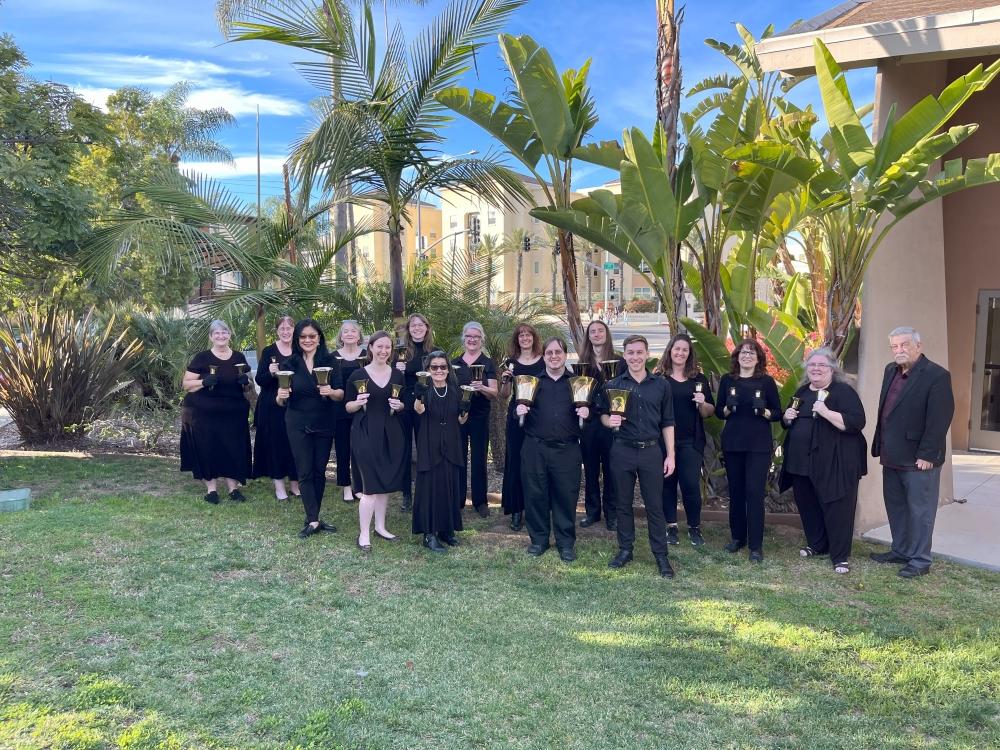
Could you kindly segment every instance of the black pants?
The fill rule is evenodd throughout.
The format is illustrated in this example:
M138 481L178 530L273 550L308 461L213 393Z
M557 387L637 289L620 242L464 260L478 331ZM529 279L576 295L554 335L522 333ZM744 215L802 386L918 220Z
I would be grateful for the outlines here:
M851 554L858 485L854 485L853 491L844 497L829 503L820 502L811 479L805 476L792 475L792 484L795 500L803 526L808 546L820 554L829 553L831 562L835 564L848 561Z
M350 464L351 452L351 433L352 419L338 419L335 424L336 482L338 486L345 487L351 486L351 468Z
M650 546L655 557L667 556L666 528L662 502L664 453L657 444L643 449L630 447L619 441L615 441L612 446L610 456L617 502L616 511L618 544L621 550L632 550L635 542L635 532L633 503L635 484L638 478L642 498L646 511Z
M290 420L286 420L289 442L298 474L301 494L307 523L319 522L319 514L326 486L326 470L334 440L333 435L329 432L314 432L308 427L301 427Z
M601 476L603 472L603 511L607 521L614 521L616 508L615 489L611 469L610 454L613 437L612 431L600 424L599 420L595 419L585 423L582 440L582 457L584 468L585 500L585 513L587 518L597 521L602 515L602 487Z
M554 534L556 547L560 549L572 549L575 543L575 520L581 480L580 472L581 454L579 443L574 442L558 445L525 435L521 456L522 483L524 492L525 522L531 543L544 547L549 547L550 532Z
M765 489L772 458L770 452L725 452L724 457L730 496L729 517L732 538L747 544L751 550L762 550L764 530L764 503Z
M471 414L461 430L464 455L468 463L463 465L461 473L462 494L461 505L465 505L469 487L469 474L471 474L471 494L474 507L478 508L487 505L487 465L489 434L489 413L476 415Z
M677 491L680 487L688 528L699 528L702 508L701 485L701 475L703 452L690 445L681 444L675 447L676 468L672 475L664 478L663 487L663 505L666 524L677 524Z
M403 431L405 447L404 454L403 486L402 491L404 495L412 496L412 489L413 445L420 422L420 415L412 410L412 402L408 407L398 414Z

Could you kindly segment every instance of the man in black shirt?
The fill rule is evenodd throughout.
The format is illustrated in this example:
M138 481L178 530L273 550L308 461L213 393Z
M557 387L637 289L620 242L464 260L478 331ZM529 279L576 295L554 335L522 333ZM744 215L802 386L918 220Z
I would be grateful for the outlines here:
M549 546L550 528L554 535L560 557L565 563L575 560L575 520L581 480L580 420L589 418L589 408L575 407L569 382L570 376L565 367L567 344L556 336L544 343L543 352L546 371L540 378L532 406L517 405L516 414L525 416L525 438L521 454L521 472L525 501L525 520L531 543L526 552L536 556L543 555Z
M643 336L633 335L624 340L624 356L629 370L608 382L598 398L602 424L615 430L614 441L611 451L611 464L617 499L617 523L619 552L609 563L610 568L620 568L632 561L635 536L633 502L635 483L638 479L647 517L650 545L661 576L672 579L674 573L667 556L666 526L662 503L663 478L672 474L675 468L673 405L670 385L667 379L650 373L645 368L648 355L648 342ZM624 416L611 413L607 389L617 389L630 391Z

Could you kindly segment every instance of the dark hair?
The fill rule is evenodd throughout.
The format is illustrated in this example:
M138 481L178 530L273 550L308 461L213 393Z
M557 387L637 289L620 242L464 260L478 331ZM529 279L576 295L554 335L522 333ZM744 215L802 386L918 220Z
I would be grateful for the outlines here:
M446 371L447 375L447 383L451 386L458 387L457 380L454 369L448 356L443 350L437 349L424 356L422 363L422 369L429 372L431 362L435 359L443 359L448 366Z
M413 313L407 317L406 323L402 326L401 337L406 347L408 356L412 359L415 355L415 343L412 339L409 330L409 325L414 319L418 319L423 322L427 329L425 336L422 342L421 342L425 352L433 348L433 335L431 325L428 319L423 314L417 313Z
M314 357L314 362L317 362L328 357L328 353L325 336L321 326L313 318L306 318L297 322L293 331L292 346L292 354L291 359L296 359L301 362L303 353L298 339L305 328L311 327L318 333L319 341Z
M608 325L600 320L594 320L589 323L585 332L585 338L579 356L579 361L593 367L599 367L599 361L613 359L615 356L612 339L611 331ZM595 351L589 336L590 329L594 326L603 326L606 332L606 336L605 351L599 353Z
M756 340L749 338L745 338L736 345L731 354L731 364L730 375L736 376L740 376L739 355L740 351L746 346L750 346L755 350L757 357L757 362L752 377L759 377L765 374L767 365L766 354L764 350Z
M643 336L638 334L634 334L626 337L623 342L623 351L628 345L639 342L643 343L648 352L649 347L648 340Z
M551 336L546 340L542 346L543 353L547 349L550 344L554 343L558 343L564 353L568 353L568 345L566 341L562 337L558 336Z
M689 347L689 353L684 368L684 376L688 379L696 377L700 372L692 340L688 334L682 332L674 335L667 344L664 352L653 371L669 376L672 372L673 366L670 355L673 347L679 340L687 343Z
M383 338L388 338L392 344L392 337L388 331L380 330L373 333L369 338L366 347L366 351L368 355L369 363L374 362L374 359L372 349L372 345L377 341Z
M521 353L521 348L518 339L520 334L523 330L527 330L532 336L532 353L536 356L540 356L542 352L541 340L537 331L534 327L526 323L520 323L515 326L507 347L507 356L512 361L517 360Z
M286 313L279 315L275 323L275 331L283 323L281 322L287 321L294 327L296 324L296 319L291 315Z

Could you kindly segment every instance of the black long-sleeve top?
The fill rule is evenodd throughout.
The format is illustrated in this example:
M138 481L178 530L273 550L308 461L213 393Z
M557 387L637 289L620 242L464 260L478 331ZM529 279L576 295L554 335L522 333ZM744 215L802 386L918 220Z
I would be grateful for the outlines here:
M566 371L557 379L553 379L546 371L539 379L534 402L525 418L525 434L546 441L568 441L580 438L581 432L572 397L572 390L569 383L571 375Z
M291 383L291 391L287 403L286 419L294 419L297 423L306 425L313 431L332 431L334 426L334 400L320 395L314 372L310 372L302 357L293 355L281 365L281 369L293 372ZM331 355L322 355L317 353L314 358L314 368L324 366L333 368L330 374L330 387L336 390L344 388L341 372L336 359Z
M423 363L424 358L427 353L423 342L414 342L414 354L406 363L404 374L404 387L401 395L401 399L408 408L412 408L415 397L414 391L417 381L417 372L424 370Z
M617 434L620 439L635 441L649 441L662 439L663 429L674 426L673 402L670 384L665 377L647 372L642 382L637 382L627 370L609 381L599 389L595 404L597 411L602 414L610 414L610 404L607 389L623 389L631 392L626 406L625 417Z
M357 359L345 359L338 351L332 354L337 363L340 376L341 387L346 387L346 383L350 381L351 377L361 366L359 359L363 354L363 350L359 350ZM341 401L334 402L334 417L336 421L349 421L353 419L353 414L348 413L345 408L346 397Z
M768 375L746 378L726 374L722 377L716 402L716 416L727 421L720 438L723 452L741 452L770 453L774 450L770 423L780 420L781 414L780 398L775 381ZM724 409L728 406L732 412L726 417ZM762 415L765 408L771 413L767 416ZM735 387L735 396L730 393Z
M675 424L674 445L692 445L696 450L701 451L705 448L706 440L703 419L693 399L696 385L700 384L707 404L715 405L707 377L699 372L694 378L690 378L684 381L678 381L669 376L665 376L669 382L672 394Z
M276 376L271 374L269 368L272 360L280 366L287 358L279 351L276 343L272 343L263 349L258 365L254 380L260 389L260 398L268 397L273 399L278 388L278 380Z

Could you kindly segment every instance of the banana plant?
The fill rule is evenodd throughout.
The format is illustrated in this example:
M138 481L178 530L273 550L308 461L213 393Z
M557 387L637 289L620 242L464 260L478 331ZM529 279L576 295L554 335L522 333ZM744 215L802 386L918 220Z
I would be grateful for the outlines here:
M761 168L783 172L808 190L809 212L822 227L830 263L824 343L840 355L849 342L865 272L882 242L903 219L920 207L959 190L1000 181L1000 152L963 162L959 159L946 161L940 173L930 174L935 162L972 135L978 125L948 125L965 102L974 94L983 90L1000 74L1000 59L987 67L979 64L947 86L939 96L928 96L900 116L891 106L881 138L873 144L851 97L843 72L821 39L814 42L815 68L829 132L831 158L827 159L812 139L776 137L768 133L756 141L735 146L726 155L738 164L736 172Z

